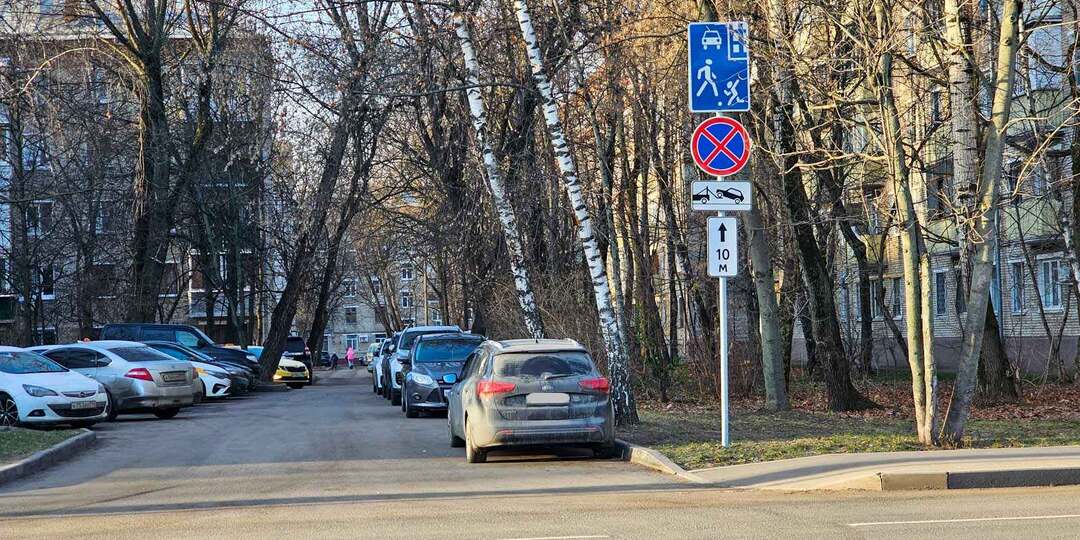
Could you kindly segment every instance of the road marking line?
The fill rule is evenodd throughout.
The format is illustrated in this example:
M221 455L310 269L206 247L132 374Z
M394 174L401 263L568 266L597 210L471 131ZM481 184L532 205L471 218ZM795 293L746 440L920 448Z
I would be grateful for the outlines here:
M1075 519L1080 518L1080 514L1067 514L1064 515L1022 516L991 517L981 518L970 518L923 520L879 522L849 523L848 527L865 527L878 526L901 525L933 524L952 523L988 522L999 521L1019 521L1042 520L1067 519Z
M504 540L569 540L592 539L603 539L610 538L610 536L602 535L584 535L582 536L563 536L541 537L515 538L509 539L501 539Z

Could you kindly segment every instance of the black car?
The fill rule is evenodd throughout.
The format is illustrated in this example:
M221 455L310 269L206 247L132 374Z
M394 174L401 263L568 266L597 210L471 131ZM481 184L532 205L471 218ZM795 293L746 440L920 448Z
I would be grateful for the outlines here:
M460 333L427 334L418 337L411 350L407 360L402 366L404 377L401 407L407 418L417 418L421 411L442 411L447 409L446 394L456 382L466 358L486 339L482 336Z
M101 340L119 340L143 342L152 341L161 341L178 343L215 359L235 362L251 369L258 378L261 373L258 357L243 350L220 346L198 329L189 325L142 323L116 323L105 325L101 331Z
M298 336L290 336L286 338L285 349L281 357L289 358L301 362L307 367L310 374L311 380L309 384L315 384L314 367L312 357L304 339Z
M227 373L230 381L230 395L242 395L248 393L250 389L256 382L254 373L245 366L227 361L218 360L197 351L176 343L161 341L149 341L144 344L180 360L203 362L220 368Z

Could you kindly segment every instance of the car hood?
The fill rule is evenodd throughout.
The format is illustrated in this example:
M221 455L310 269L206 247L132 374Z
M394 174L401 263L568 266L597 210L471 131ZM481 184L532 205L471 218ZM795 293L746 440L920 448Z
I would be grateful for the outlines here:
M24 384L44 387L58 392L97 391L101 385L96 381L72 370L67 372L41 373L15 375L9 374L4 374L4 379L20 385Z
M413 368L415 372L426 374L438 381L442 381L443 377L449 374L458 375L465 362L431 362L417 363Z
M305 364L299 361L282 357L277 365L280 367L306 368Z

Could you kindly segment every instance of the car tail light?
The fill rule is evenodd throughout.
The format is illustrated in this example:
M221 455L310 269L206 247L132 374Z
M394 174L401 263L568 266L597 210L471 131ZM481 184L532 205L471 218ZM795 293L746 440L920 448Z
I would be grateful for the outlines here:
M477 393L480 397L489 396L511 392L515 390L516 386L514 383L500 381L482 380L477 383L476 389Z
M578 383L582 389L603 393L608 393L610 389L610 384L607 378L603 377L597 377L582 380Z
M126 378L129 378L153 382L153 378L147 369L143 368L135 368L128 371L125 375Z

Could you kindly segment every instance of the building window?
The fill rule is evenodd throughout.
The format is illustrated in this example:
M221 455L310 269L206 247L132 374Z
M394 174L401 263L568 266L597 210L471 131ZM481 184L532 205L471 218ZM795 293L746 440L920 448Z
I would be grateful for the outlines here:
M94 292L94 298L103 299L115 298L115 265L111 263L94 264L91 270L92 280L91 287Z
M348 306L344 308L344 316L346 324L357 324L358 320L358 308L355 306Z
M411 308L413 305L413 295L411 291L407 290L403 290L400 294L400 308Z
M930 117L931 125L934 126L940 125L943 121L942 105L943 97L943 92L939 87L930 92Z
M1040 285L1043 307L1049 309L1060 309L1062 306L1062 289L1061 285L1065 277L1063 270L1067 267L1058 259L1040 261Z
M343 295L347 297L355 297L357 292L357 283L355 279L348 279L343 281L342 285L343 289Z
M870 288L871 314L872 318L876 320L882 318L882 308L883 300L882 295L884 291L880 280L875 280L870 281Z
M941 317L946 315L947 307L947 282L946 271L939 271L934 273L934 304L935 316Z
M432 325L442 325L442 319L440 310L436 308L432 308L429 312L429 320Z
M1011 313L1023 313L1025 300L1024 295L1024 264L1021 262L1012 262L1010 265L1010 277L1011 285L1010 289Z
M414 269L411 263L404 263L400 269L400 273L401 281L412 281L414 278Z
M100 234L116 232L119 224L118 217L119 212L117 208L118 203L102 201L98 212L96 224L96 232Z
M49 300L54 298L54 288L55 282L54 265L48 264L37 267L35 274L35 278L36 284L41 295L42 299Z
M902 278L897 277L892 280L892 315L894 319L900 319L903 315L903 283Z
M360 340L358 334L347 334L345 337L345 343L346 349L352 347L355 351L359 346Z
M168 261L163 265L162 287L159 296L170 297L174 297L179 295L180 283L180 264L175 261Z
M839 319L845 323L849 322L848 317L848 305L850 301L850 293L848 284L845 278L840 283L840 298L838 303Z
M931 217L940 217L946 214L949 210L951 205L950 178L945 175L938 175L931 178L929 184L928 189L927 206Z
M40 236L48 232L52 224L52 213L53 205L52 201L35 201L28 206L26 210L26 227L28 236Z

